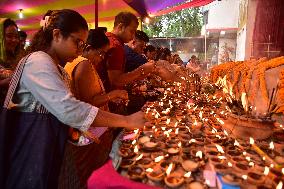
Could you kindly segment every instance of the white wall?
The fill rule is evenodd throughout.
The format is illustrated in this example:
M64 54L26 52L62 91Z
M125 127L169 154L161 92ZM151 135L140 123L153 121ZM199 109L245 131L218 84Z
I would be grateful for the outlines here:
M237 35L237 39L236 56L236 61L241 61L245 60L246 43L246 35L247 29L245 24L244 27L240 30L238 31Z
M215 1L206 6L205 9L209 10L208 19L208 23L206 27L208 29L212 29L231 28L238 28L239 7L239 0L224 0L220 1Z

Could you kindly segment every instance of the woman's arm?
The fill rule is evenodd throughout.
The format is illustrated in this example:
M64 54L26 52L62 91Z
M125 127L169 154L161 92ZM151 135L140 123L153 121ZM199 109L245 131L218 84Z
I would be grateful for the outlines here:
M43 52L36 52L29 57L25 65L20 82L20 87L25 87L33 96L39 102L53 115L58 118L61 122L74 128L76 128L82 131L86 131L92 125L99 127L103 126L112 127L143 127L145 120L142 112L128 116L123 116L114 114L99 110L98 108L87 103L77 100L70 91L62 79L62 77L50 56Z
M78 98L83 101L91 104L95 106L100 107L104 105L110 101L119 98L124 100L128 100L128 96L127 91L123 90L116 90L112 91L107 94L103 94L99 93L97 88L100 88L100 86L96 86L97 83L99 83L99 78L94 75L94 71L92 66L91 65L88 61L82 61L81 63L77 65L73 72L74 76L73 80L74 79L76 94L78 94Z

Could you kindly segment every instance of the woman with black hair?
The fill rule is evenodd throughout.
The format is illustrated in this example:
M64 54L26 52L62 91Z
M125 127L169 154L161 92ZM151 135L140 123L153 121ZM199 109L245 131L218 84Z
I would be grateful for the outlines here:
M16 24L13 20L6 18L0 18L0 106L2 106L6 95L7 90L13 71L15 68L18 62L20 57L19 52L19 43L18 28Z
M65 9L63 10L53 11L50 15L44 22L41 29L35 35L31 43L30 50L30 54L20 61L11 82L6 98L3 109L0 115L0 188L27 188L31 189L50 188L58 188L58 178L62 162L64 149L67 138L68 126L84 132L88 131L91 126L102 127L118 127L139 128L143 127L145 122L143 113L139 112L128 116L123 116L110 113L102 110L90 104L77 100L72 93L70 79L64 68L65 64L73 60L82 53L88 33L88 26L86 21L78 12L71 10ZM1 162L4 158L4 163Z

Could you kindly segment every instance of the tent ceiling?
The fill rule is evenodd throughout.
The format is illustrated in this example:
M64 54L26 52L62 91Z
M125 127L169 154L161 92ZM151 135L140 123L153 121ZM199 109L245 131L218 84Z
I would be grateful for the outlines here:
M73 9L77 11L85 17L89 24L95 22L95 0L1 0L0 5L0 17L7 17L15 20L18 25L20 29L27 31L28 33L33 32L39 28L39 23L43 15L47 10L62 9L66 8ZM141 0L98 0L99 19L99 23L108 22L112 22L116 14L122 11L129 11L134 13L138 16L146 16L149 14L156 15L154 14L160 15L158 11L164 10L170 7L174 6L178 4L192 2L208 2L208 0ZM22 9L23 11L24 18L20 19L18 15L19 13L19 9Z

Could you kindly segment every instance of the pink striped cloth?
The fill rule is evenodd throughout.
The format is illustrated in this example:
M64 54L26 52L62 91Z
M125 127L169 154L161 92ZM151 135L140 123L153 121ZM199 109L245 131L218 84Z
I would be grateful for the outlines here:
M160 189L160 188L132 181L120 175L114 168L112 164L112 160L110 160L100 168L94 171L88 180L88 189Z

